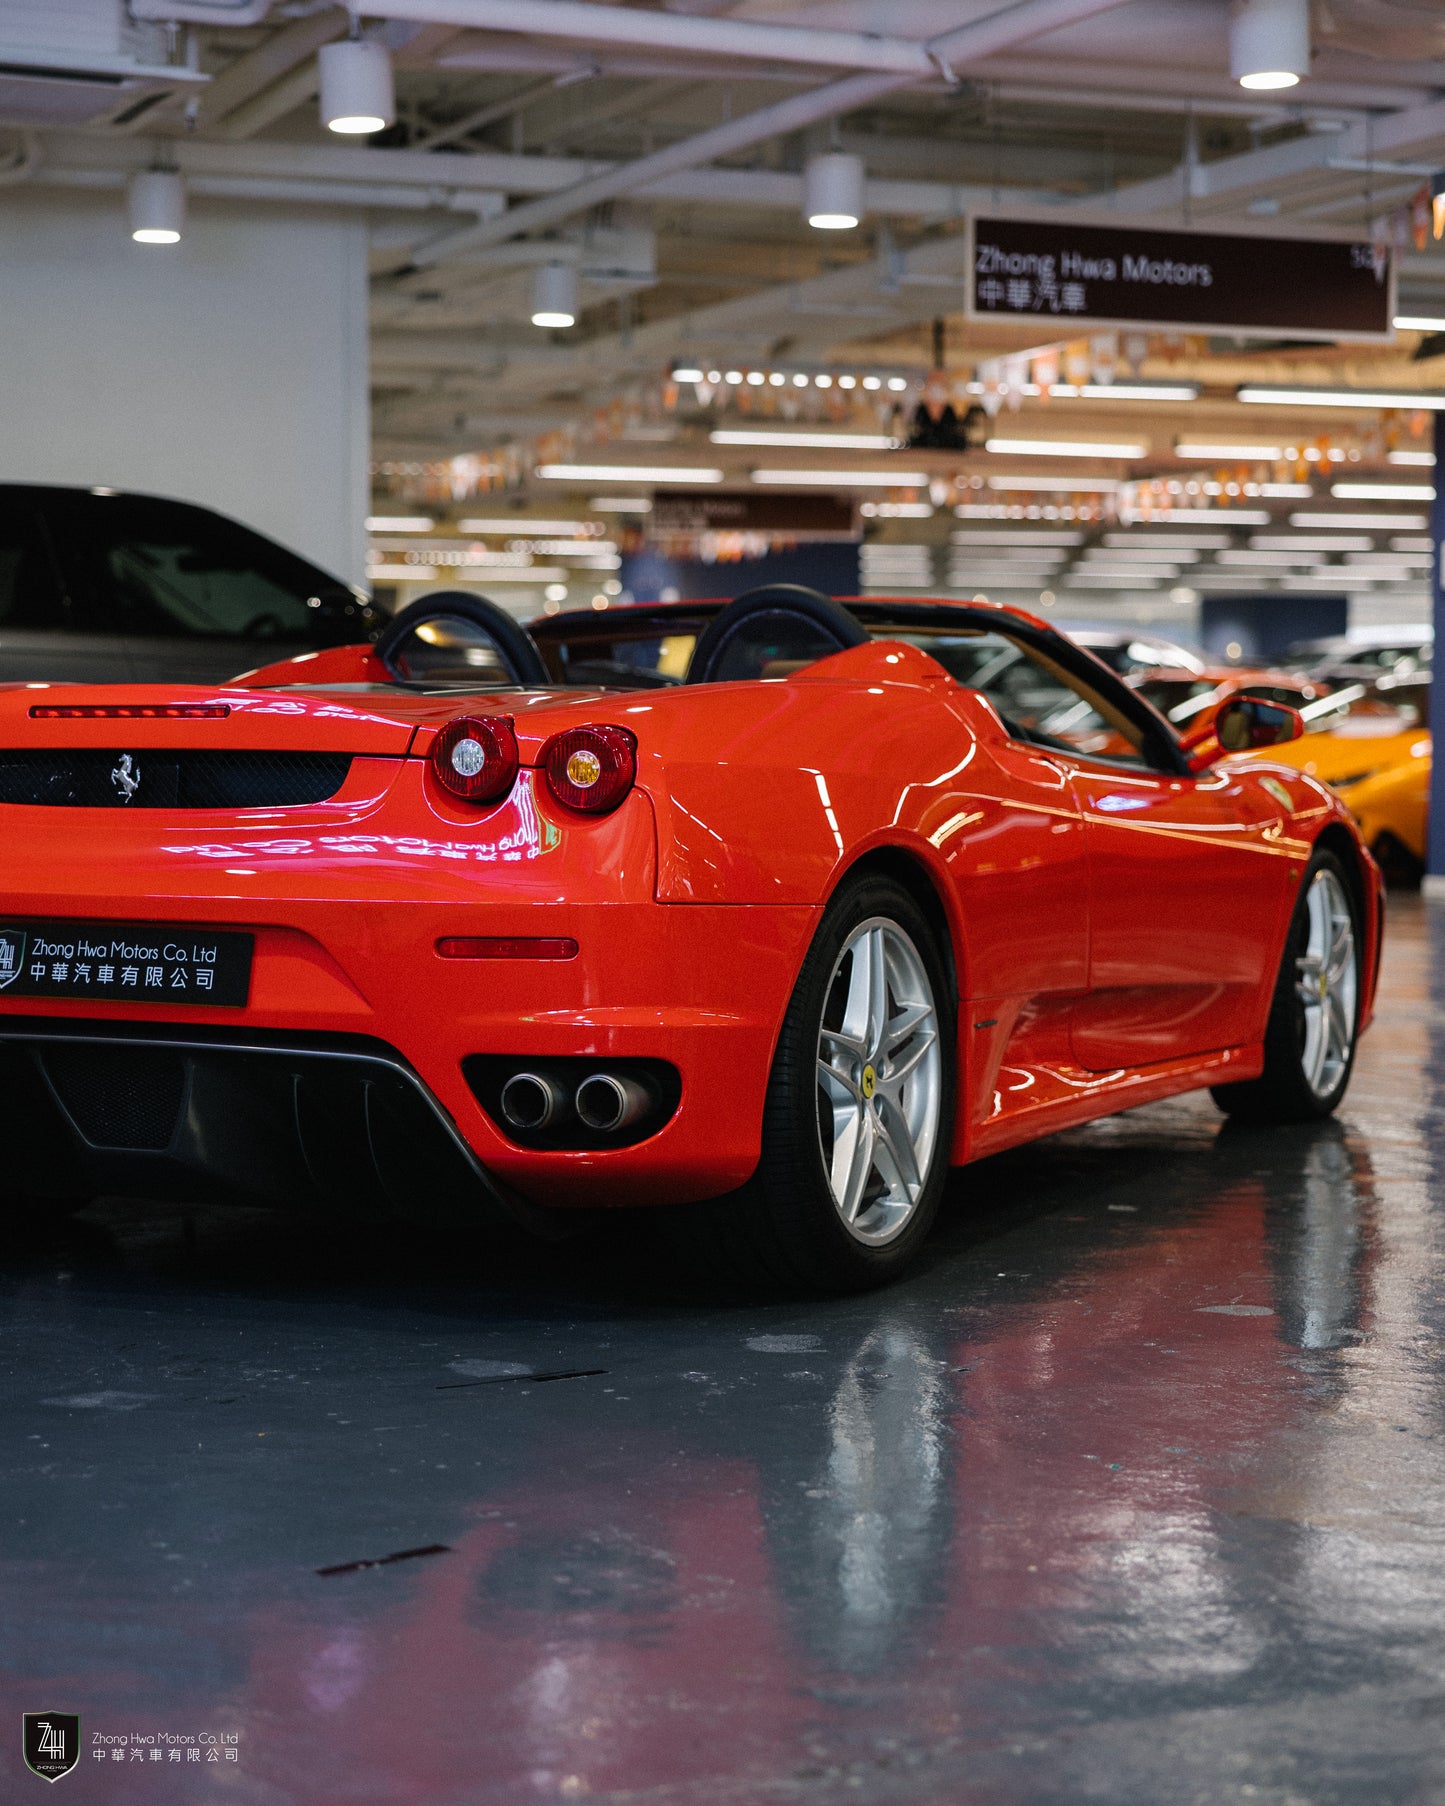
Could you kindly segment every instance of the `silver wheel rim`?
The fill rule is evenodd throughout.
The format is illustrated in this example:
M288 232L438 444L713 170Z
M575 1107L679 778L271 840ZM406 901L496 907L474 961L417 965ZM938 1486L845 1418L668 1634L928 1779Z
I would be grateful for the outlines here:
M1328 1098L1339 1085L1348 1068L1355 1035L1357 1007L1356 942L1349 903L1339 878L1327 869L1316 873L1306 897L1307 927L1304 949L1298 957L1296 987L1303 1014L1301 1063L1304 1079L1316 1098Z
M820 1150L834 1205L849 1234L864 1244L879 1245L894 1239L912 1218L934 1165L942 1110L942 1055L933 987L916 946L895 922L879 916L855 926L836 961L827 988L817 1056L817 1107Z

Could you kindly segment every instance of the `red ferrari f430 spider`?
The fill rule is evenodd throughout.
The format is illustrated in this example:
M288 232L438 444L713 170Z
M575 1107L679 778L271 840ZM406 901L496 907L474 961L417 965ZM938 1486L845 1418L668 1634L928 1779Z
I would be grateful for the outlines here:
M217 686L13 687L0 692L0 806L7 828L0 921L0 1065L10 1186L56 1206L102 1194L268 1203L424 1222L496 1212L553 1225L576 1207L666 1205L663 1221L704 1256L802 1288L847 1291L896 1274L926 1236L951 1167L1124 1107L1207 1086L1225 1111L1270 1121L1324 1116L1342 1097L1373 994L1382 922L1380 879L1344 807L1318 783L1268 756L1300 727L1292 710L1250 697L1222 708L1201 751L1096 658L1023 611L972 603L835 599L782 587L721 604L644 605L542 620L531 635L480 599L440 595L406 609L375 644L309 653Z

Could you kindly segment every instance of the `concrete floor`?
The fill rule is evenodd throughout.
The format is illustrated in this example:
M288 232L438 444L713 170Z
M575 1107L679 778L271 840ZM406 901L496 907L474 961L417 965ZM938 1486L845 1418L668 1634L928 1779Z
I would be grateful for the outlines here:
M80 1711L84 1754L61 1788L70 1801L287 1803L786 1802L1241 1802L1299 1806L1445 1800L1445 1476L1441 1376L1445 1104L1445 905L1395 904L1381 1011L1339 1123L1304 1132L1235 1131L1201 1098L1144 1109L968 1170L922 1271L884 1295L812 1307L731 1302L687 1292L633 1227L613 1249L491 1249L481 1239L322 1231L271 1216L202 1213L193 1246L172 1213L113 1207L33 1235L12 1224L0 1269L0 1799L41 1799L17 1748L22 1710ZM197 1759L93 1758L91 1737L194 1737Z

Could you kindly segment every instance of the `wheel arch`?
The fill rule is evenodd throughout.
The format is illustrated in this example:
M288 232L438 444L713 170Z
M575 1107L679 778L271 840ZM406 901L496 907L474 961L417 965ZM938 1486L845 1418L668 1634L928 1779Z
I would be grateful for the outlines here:
M1338 858L1345 874L1367 942L1363 970L1368 980L1367 996L1362 1000L1361 1027L1365 1026L1371 1016L1382 954L1384 919L1384 890L1380 870L1365 845L1343 822L1336 820L1326 824L1315 839L1314 848L1329 850Z
M912 849L894 842L873 846L835 874L825 902L830 902L841 884L857 876L874 875L890 878L911 896L935 933L941 955L945 962L955 1004L961 998L965 965L961 934L950 909L945 884L926 859Z

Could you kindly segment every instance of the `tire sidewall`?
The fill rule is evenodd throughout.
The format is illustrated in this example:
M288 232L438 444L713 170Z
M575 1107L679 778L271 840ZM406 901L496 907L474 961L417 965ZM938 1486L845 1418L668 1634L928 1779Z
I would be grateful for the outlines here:
M1266 1062L1289 1060L1302 1111L1322 1118L1334 1112L1349 1086L1358 1045L1360 1016L1364 1001L1363 941L1358 901L1343 864L1330 849L1316 849L1306 869L1291 920L1266 1041ZM1353 934L1356 985L1355 1006L1349 1054L1343 1072L1332 1090L1323 1096L1314 1092L1305 1078L1302 1063L1303 1025L1303 1003L1297 991L1297 962L1308 940L1308 897L1318 874L1326 869L1331 872L1339 884L1349 910Z
M868 875L846 881L830 902L800 971L779 1041L764 1114L763 1153L756 1182L784 1239L802 1253L808 1267L831 1285L861 1287L886 1280L908 1265L932 1226L947 1181L957 1102L957 1001L950 966L927 919L908 891L887 877ZM816 1065L823 1012L836 966L848 938L862 922L877 918L894 923L912 941L932 986L941 1053L940 1110L932 1163L917 1204L905 1227L885 1245L868 1245L852 1237L836 1209L818 1134Z

